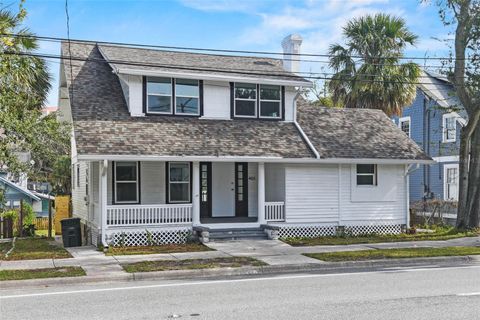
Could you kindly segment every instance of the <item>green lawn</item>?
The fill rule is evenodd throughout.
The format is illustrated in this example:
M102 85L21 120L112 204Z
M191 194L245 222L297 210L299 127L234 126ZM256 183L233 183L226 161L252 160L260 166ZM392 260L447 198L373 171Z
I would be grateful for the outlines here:
M15 243L15 247L6 260L19 260L40 259L63 258L70 258L72 257L68 251L67 251L53 240L44 238L30 238L26 239L17 239Z
M10 242L4 242L0 243L0 260L4 260L5 256L5 255L10 249L12 245L12 243Z
M303 254L306 256L320 260L325 261L337 262L340 261L351 261L374 260L386 259L409 258L429 257L450 256L480 255L480 247L445 247L443 248L414 248L392 249L381 249L375 250L353 251L337 252L327 253L315 253Z
M262 266L267 265L263 262L249 257L228 257L224 258L200 259L178 260L150 261L146 261L135 263L122 265L125 271L130 273L139 272L163 271L174 270L204 269L215 268L224 268L228 267L233 268L245 266Z
M13 270L0 270L0 281L11 280L19 280L34 279L47 278L68 277L72 277L85 276L86 274L84 270L80 267L63 267L59 268L51 268L35 269Z
M478 230L472 231L465 231L450 227L438 228L432 233L401 234L395 235L376 235L354 236L334 236L310 238L285 238L281 240L293 246L305 246L328 245L344 245L353 244L372 243L393 242L416 241L441 240L446 240L464 237L470 237L479 236L480 234Z
M202 244L198 243L188 243L184 244L174 244L162 245L150 246L128 247L109 247L106 255L136 255L147 254L170 253L192 252L207 251L211 251L214 250Z

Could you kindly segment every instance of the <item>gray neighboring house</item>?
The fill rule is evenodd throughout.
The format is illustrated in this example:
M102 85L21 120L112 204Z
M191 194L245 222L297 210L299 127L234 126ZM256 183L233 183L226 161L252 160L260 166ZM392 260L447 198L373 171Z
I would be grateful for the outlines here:
M291 35L282 42L287 59L214 55L145 49L78 42L62 45L63 62L60 67L60 93L59 102L61 117L73 123L72 148L73 215L81 219L89 242L106 246L183 242L193 231L204 241L222 237L239 238L243 236L271 237L334 235L341 227L355 234L397 232L409 225L408 202L409 171L413 165L432 163L431 159L382 112L373 110L342 110L313 107L299 99L301 90L312 84L296 74L300 62L288 60L289 54L300 52L301 36ZM79 60L68 58L70 53Z

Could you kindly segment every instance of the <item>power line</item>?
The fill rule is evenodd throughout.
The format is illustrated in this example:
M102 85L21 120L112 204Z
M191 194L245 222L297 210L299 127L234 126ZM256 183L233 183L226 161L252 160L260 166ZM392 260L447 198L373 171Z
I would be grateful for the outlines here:
M254 51L244 50L222 49L208 48L192 47L172 46L148 44L131 43L123 42L100 41L76 39L70 39L71 41L98 44L105 44L123 46L127 46L143 48L153 48L175 50L191 51L210 52L235 53L265 55L297 56L320 57L325 57L329 58L333 55L327 54L301 53L288 53L268 51ZM8 34L2 33L1 36L22 37L34 38L44 40L67 41L68 39L59 37L45 36L32 35ZM401 60L458 60L458 58L452 57L423 57L406 56L395 58ZM360 55L351 55L348 57L353 58L364 59L364 57ZM390 59L393 57L375 57L378 59ZM475 60L472 58L465 58L461 60Z
M73 71L72 54L71 49L70 32L69 15L68 4L68 0L65 0L65 6L66 22L67 34L68 48L70 59L70 71L71 91L71 105L73 105L74 97L74 86Z
M155 48L159 47L163 49L165 46L147 45L125 43L115 42L99 42L91 40L82 40L68 39L56 37L49 37L35 36L33 35L27 36L16 34L0 34L0 36L25 37L34 38L40 41L59 43L66 41L80 42L94 44L113 45L117 46L120 45L127 46L133 48L138 47L143 49L150 48ZM267 58L285 61L291 61L309 63L315 63L330 64L329 60L296 59L290 58L279 58L265 57ZM424 63L423 66L426 67L437 68L442 66L440 65L428 65ZM384 63L371 63L370 61L369 65L376 66L380 66L387 65ZM396 63L389 63L388 66L398 66L403 65ZM232 55L208 54L209 55L214 55L223 57ZM444 58L436 57L443 61L451 58ZM260 58L262 57L250 56L245 56L251 58ZM192 53L194 52L182 51L178 51L181 52L188 53ZM361 61L354 61L355 64L361 63ZM176 48L178 47L165 47L167 48ZM330 57L332 55L324 55ZM186 51L189 48L185 48ZM383 59L389 59L388 57Z
M303 76L303 77L292 75L287 75L284 73L269 73L269 71L261 72L254 72L234 71L234 69L209 68L205 68L189 66L180 66L169 64L150 64L141 62L137 62L117 60L109 60L109 61L102 59L77 57L70 55L66 57L61 55L45 54L18 52L5 52L3 53L9 55L28 56L49 59L58 59L62 60L66 59L70 59L70 66L72 69L72 61L91 62L106 64L112 63L113 64L146 67L156 67L168 69L178 69L182 70L227 73L232 73L244 75L263 76L275 76L287 78L294 80L300 79L298 78L320 80L351 80L348 78L343 78L333 79L332 77L320 76ZM382 83L425 84L427 85L432 83L387 80L367 79L357 79L354 81L361 82Z

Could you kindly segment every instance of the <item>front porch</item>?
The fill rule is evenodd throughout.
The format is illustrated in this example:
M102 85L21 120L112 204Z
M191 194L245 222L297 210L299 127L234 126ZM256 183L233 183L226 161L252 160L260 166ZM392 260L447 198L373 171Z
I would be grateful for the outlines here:
M122 162L104 161L92 163L92 173L96 174L93 190L95 194L98 185L98 197L93 196L92 210L97 212L101 225L100 232L103 244L135 243L144 241L128 239L130 234L148 233L140 237L154 238L168 243L189 235L195 227L214 229L223 229L258 228L269 223L285 221L284 201L285 197L285 168L280 164L273 164L238 162L184 162L130 161ZM167 236L158 234L169 231Z

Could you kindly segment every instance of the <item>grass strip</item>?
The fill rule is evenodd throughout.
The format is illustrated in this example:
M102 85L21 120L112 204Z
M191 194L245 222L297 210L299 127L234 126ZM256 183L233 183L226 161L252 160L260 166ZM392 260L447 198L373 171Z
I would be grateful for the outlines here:
M12 270L0 270L0 281L13 280L38 279L45 278L72 277L85 276L86 274L84 270L80 267L63 267L59 268L50 268L34 269Z
M376 260L387 259L410 258L430 257L453 256L480 255L480 247L454 247L432 248L429 247L425 248L410 248L388 249L353 251L336 252L326 253L309 253L303 255L313 258L324 261L338 262L343 261L353 261Z
M5 258L6 253L10 250L12 246L12 242L1 242L0 245L0 260L4 260Z
M107 253L105 254L109 256L114 255L139 255L150 254L173 253L191 252L212 251L214 250L200 243L187 243L185 244L171 244L151 246L125 247L109 247Z
M26 239L17 239L16 241L14 250L10 254L6 260L30 260L37 259L68 258L72 257L69 252L62 247L51 240L44 238L30 238Z
M379 235L349 236L330 236L311 238L285 238L281 240L293 246L305 246L328 245L340 245L357 244L391 242L422 241L440 241L466 237L472 237L479 236L480 234L478 230L466 231L453 228L441 228L432 233L403 234L393 235Z
M248 257L227 257L223 258L201 259L174 260L152 261L146 261L135 263L121 265L126 272L132 273L137 272L147 272L158 271L179 270L205 269L216 268L236 268L246 266L263 266L268 265L261 261Z

